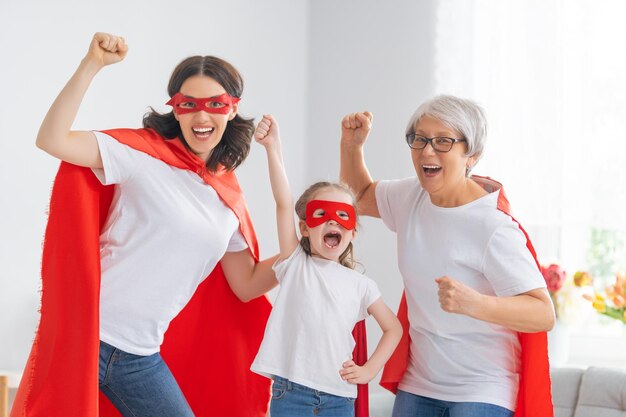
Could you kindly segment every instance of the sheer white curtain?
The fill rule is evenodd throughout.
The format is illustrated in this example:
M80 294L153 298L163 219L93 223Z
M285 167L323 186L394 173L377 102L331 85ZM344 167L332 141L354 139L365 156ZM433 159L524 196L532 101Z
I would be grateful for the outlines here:
M587 267L592 228L623 232L626 228L626 129L622 126L626 120L626 56L624 52L626 4L623 0L506 0L446 0L439 3L437 17L436 91L474 98L486 108L489 122L489 140L483 160L477 165L476 173L490 176L504 183L516 216L529 232L542 262L558 261L570 272Z

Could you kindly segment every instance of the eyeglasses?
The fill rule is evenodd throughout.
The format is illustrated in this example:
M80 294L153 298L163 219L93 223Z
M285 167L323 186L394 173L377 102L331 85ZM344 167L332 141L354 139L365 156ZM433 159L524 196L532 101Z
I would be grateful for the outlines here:
M450 151L456 142L465 142L467 139L458 139L446 137L436 137L430 138L412 133L408 133L406 137L407 144L413 149L422 150L430 143L433 148L436 152L440 152L444 153Z

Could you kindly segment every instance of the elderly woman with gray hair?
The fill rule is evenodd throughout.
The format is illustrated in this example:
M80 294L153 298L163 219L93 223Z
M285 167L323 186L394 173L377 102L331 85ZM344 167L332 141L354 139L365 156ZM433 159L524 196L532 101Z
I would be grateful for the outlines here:
M341 180L357 191L359 214L382 218L387 227L397 234L398 267L403 278L405 291L399 311L400 318L404 319L406 340L399 347L385 369L381 384L396 393L393 417L447 416L451 417L552 416L546 333L554 325L554 309L538 266L532 246L521 226L508 213L508 203L500 184L489 178L472 176L470 172L482 155L486 137L486 120L483 110L473 101L452 96L438 96L421 105L410 119L405 133L416 175L405 179L373 182L364 160L363 147L371 128L372 116L369 112L348 114L342 121L341 156Z

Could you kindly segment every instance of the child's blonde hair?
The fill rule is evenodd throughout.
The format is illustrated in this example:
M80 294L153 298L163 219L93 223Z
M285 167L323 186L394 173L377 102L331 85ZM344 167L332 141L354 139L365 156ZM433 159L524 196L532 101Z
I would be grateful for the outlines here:
M339 183L333 183L325 181L321 181L313 184L306 189L296 202L295 207L295 211L298 217L302 221L306 221L306 207L308 202L314 199L315 195L321 190L329 188L333 188L345 193L350 197L352 206L354 207L356 215L356 220L358 221L357 203L354 194L350 188L343 184ZM351 269L354 269L356 265L353 255L353 245L351 241L348 246L340 256L339 261L340 264ZM302 237L300 240L300 244L307 255L311 255L310 241L308 237Z

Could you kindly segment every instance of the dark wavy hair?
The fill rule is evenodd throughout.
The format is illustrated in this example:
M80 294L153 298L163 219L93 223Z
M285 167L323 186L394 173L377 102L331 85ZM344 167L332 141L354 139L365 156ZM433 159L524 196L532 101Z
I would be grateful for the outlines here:
M211 77L221 85L231 97L241 97L243 90L243 80L240 74L231 64L224 60L213 56L192 56L179 63L171 75L168 86L168 93L170 98L179 92L184 81L193 76L200 75ZM246 119L238 114L228 122L221 140L213 150L206 164L208 170L214 172L222 165L228 170L233 170L243 162L249 153L251 140L254 130L253 119ZM173 139L177 137L190 149L184 138L178 122L175 118L173 111L165 114L158 113L151 107L149 112L143 116L143 127L151 128L167 139Z
M343 184L321 181L313 184L304 191L295 204L295 210L298 217L301 221L306 221L306 206L308 202L314 199L316 194L320 191L329 188L333 188L347 194L350 198L358 220L357 204L354 194L350 188ZM339 258L339 263L344 266L353 269L356 267L357 263L354 259L353 248L352 242L351 241ZM300 244L307 255L312 255L309 237L301 237Z

